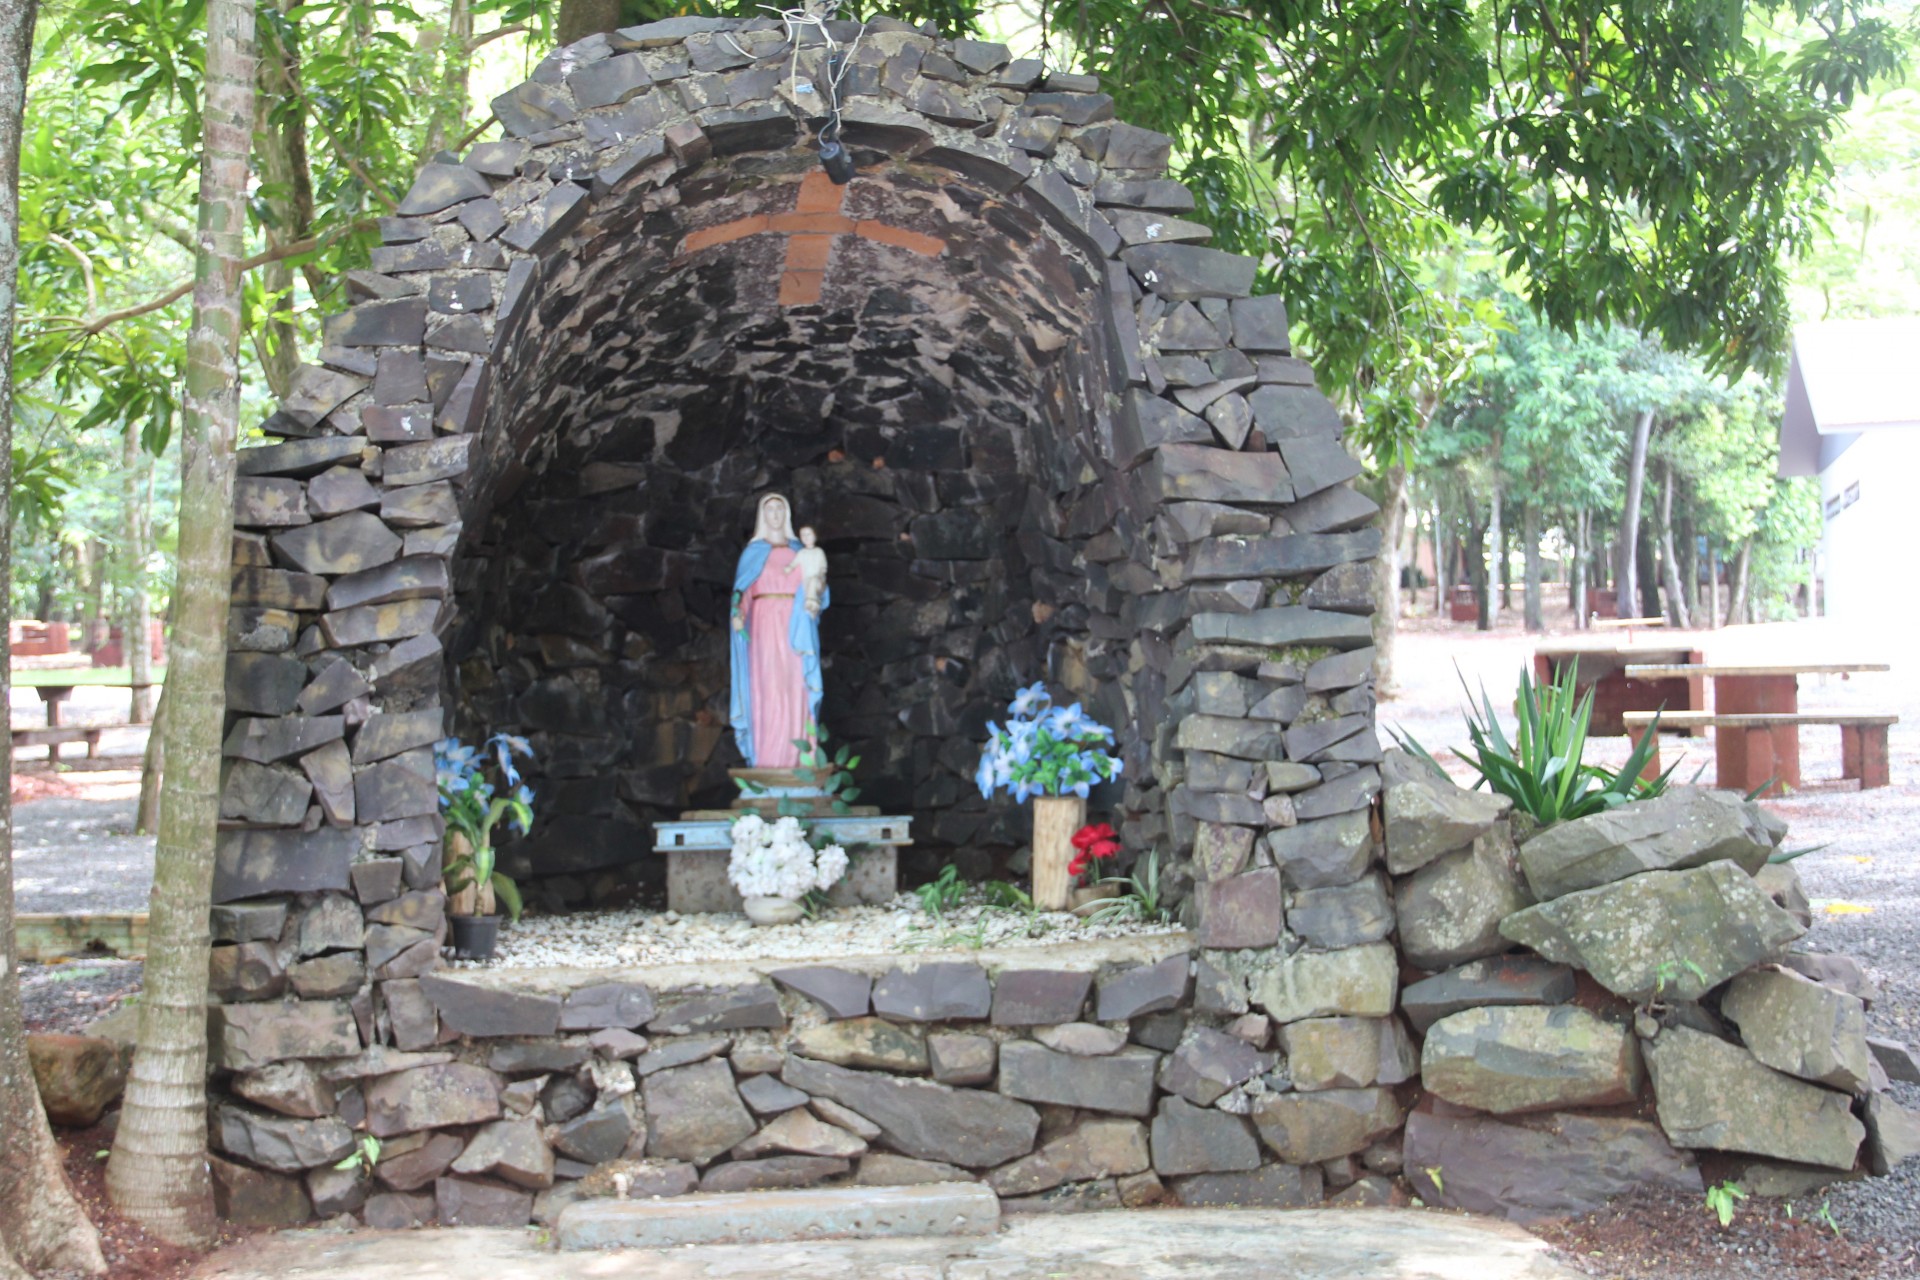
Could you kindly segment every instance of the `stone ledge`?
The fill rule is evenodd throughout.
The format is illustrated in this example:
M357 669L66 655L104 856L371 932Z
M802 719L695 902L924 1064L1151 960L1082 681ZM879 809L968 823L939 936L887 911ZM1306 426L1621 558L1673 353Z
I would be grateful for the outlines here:
M598 1200L574 1204L561 1213L555 1228L559 1248L573 1250L625 1247L661 1247L729 1243L773 1243L819 1239L906 1236L992 1235L999 1227L999 1199L981 1183L938 1183L903 1187L866 1187L696 1195L656 1200Z
M485 989L562 995L582 986L610 982L639 983L658 993L679 988L721 986L755 981L796 966L823 965L877 977L896 967L911 969L936 961L963 959L994 973L1011 969L1058 969L1092 973L1113 966L1149 964L1199 950L1193 933L1180 931L1032 946L804 957L763 957L735 960L704 960L667 964L613 964L603 967L557 967L513 969L453 967L440 969L437 975Z

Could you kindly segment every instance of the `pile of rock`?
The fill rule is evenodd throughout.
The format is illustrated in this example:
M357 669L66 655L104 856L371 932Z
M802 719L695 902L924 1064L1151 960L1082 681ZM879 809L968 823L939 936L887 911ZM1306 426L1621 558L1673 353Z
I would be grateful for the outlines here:
M1852 961L1793 949L1811 918L1791 865L1771 862L1785 835L1785 824L1736 794L1689 787L1538 831L1503 798L1462 790L1421 760L1393 751L1382 764L1386 861L1394 875L1403 960L1428 974L1406 987L1401 1007L1423 1039L1419 1075L1427 1097L1407 1120L1404 1158L1414 1191L1430 1202L1530 1219L1585 1210L1642 1183L1703 1189L1694 1150L1738 1156L1728 1169L1765 1188L1804 1189L1860 1169L1881 1173L1920 1150L1920 1120L1890 1100L1878 1053L1904 1073L1913 1061L1903 1046L1868 1042L1863 1013L1875 992Z

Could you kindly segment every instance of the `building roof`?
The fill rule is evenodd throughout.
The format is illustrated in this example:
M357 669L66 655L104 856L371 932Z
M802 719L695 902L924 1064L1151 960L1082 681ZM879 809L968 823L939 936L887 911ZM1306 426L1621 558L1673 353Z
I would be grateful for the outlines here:
M1796 326L1780 440L1779 473L1784 476L1818 475L1865 430L1920 428L1920 316L1864 320L1839 320Z

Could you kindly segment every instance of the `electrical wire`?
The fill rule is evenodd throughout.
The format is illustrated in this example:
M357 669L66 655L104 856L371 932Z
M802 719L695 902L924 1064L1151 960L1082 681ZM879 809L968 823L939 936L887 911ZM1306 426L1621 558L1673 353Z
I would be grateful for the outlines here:
M802 83L798 65L802 34L810 28L817 33L825 51L824 73L817 81L825 90L827 121L818 134L823 144L837 144L842 129L840 87L850 69L867 29L863 22L846 54L842 55L839 44L827 29L827 23L834 20L845 0L811 0L803 6L786 8L763 4L758 6L782 22L785 34L784 41L790 60L788 82L797 95ZM719 36L739 55L757 61L726 31ZM816 83L807 81L810 88Z

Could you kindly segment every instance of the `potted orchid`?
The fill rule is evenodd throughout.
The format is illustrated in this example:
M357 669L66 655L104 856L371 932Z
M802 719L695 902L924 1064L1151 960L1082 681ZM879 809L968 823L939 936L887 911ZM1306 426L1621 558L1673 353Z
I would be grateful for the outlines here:
M1069 904L1069 892L1078 872L1069 870L1075 854L1074 835L1084 828L1086 799L1093 785L1119 777L1123 762L1111 752L1114 732L1086 715L1079 704L1056 708L1042 683L1036 683L1019 691L1009 705L1009 720L1004 726L988 722L989 740L975 776L983 798L1004 789L1018 802L1033 801L1033 901L1042 910L1065 910Z
M500 919L495 907L502 904L515 922L523 909L516 882L499 870L492 835L501 818L510 818L513 828L524 835L531 827L533 795L514 764L514 757L533 755L527 739L499 732L476 748L451 737L434 744L435 763L441 810L446 826L442 873L456 958L487 959L494 953ZM499 786L486 775L489 763L498 771Z
M796 922L807 911L803 901L811 894L823 892L839 881L848 869L849 859L842 846L830 843L816 847L806 826L796 816L781 816L770 822L757 813L744 813L731 826L732 845L728 870L729 881L741 893L746 914L757 926Z

